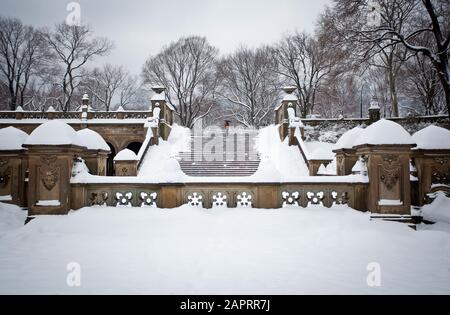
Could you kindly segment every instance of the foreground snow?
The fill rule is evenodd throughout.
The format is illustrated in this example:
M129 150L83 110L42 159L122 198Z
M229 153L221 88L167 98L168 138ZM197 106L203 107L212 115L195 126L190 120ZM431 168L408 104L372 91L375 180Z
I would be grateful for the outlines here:
M13 230L0 233L0 293L61 293L66 294L103 293L200 294L264 294L345 293L368 294L401 293L450 293L450 236L448 232L429 230L413 231L406 224L370 221L369 216L344 207L270 210L243 209L201 210L185 206L174 210L123 208L86 208L65 216L41 216L25 226L16 225ZM366 281L368 263L379 262L381 269L381 287L369 287ZM81 287L69 287L66 283L68 263L77 262L81 268Z

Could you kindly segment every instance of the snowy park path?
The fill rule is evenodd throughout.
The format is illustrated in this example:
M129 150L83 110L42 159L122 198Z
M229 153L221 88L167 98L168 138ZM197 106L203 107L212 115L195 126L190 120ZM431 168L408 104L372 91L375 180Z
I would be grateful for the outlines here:
M265 294L344 293L367 294L403 293L450 294L450 231L413 230L404 224L369 220L369 215L357 212L345 207L267 210L245 209L203 210L185 206L174 210L125 208L86 208L65 216L41 216L25 226L20 226L0 232L0 293L36 293L87 294L104 293L197 294ZM65 281L70 272L66 269L69 263L79 264L81 273L81 287L69 287ZM367 286L368 265L372 263L380 264L381 287Z

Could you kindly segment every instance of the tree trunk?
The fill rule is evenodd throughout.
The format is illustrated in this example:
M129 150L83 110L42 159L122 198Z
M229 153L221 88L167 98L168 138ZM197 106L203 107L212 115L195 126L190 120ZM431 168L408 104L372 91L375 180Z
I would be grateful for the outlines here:
M391 102L392 112L391 112L393 117L399 117L398 94L397 96L397 93L396 80L394 72L393 65L391 64L390 63L388 71L389 85L390 96Z

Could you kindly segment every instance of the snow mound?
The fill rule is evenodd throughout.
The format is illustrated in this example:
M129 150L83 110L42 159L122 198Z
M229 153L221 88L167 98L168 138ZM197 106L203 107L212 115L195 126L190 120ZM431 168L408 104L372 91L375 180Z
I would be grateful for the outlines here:
M435 149L436 150L440 149L443 150L450 150L450 131L444 128L432 125L431 125L415 133L412 137L417 145L416 149L431 150Z
M434 200L431 204L425 205L422 209L422 215L424 219L433 222L450 224L450 198L446 196L447 195L443 192L440 191L434 194L433 193Z
M359 127L355 127L342 135L334 146L332 150L348 149L352 149L354 145L355 140L359 137L364 130L363 128Z
M382 119L377 122L371 125L364 130L358 137L354 142L354 146L367 145L415 145L414 141L411 136L402 126L397 123L384 119Z
M137 160L137 156L134 152L129 149L124 149L118 153L114 158L114 161L128 161Z
M19 207L15 205L0 203L0 235L4 232L10 231L19 228L23 226L28 213Z
M139 177L149 177L162 182L174 182L186 180L186 176L182 170L176 158L180 152L186 152L190 150L191 138L191 134L189 129L175 124L172 127L169 137L166 141L160 139L158 146L151 146L148 150L138 174Z
M22 146L28 136L28 134L21 130L17 128L13 127L8 127L0 129L0 140L1 138L0 146L0 150L22 150L23 148Z
M72 127L65 123L57 120L52 120L41 125L34 130L27 138L24 144L27 145L71 145L84 146L83 142L79 137L76 131Z
M298 179L300 177L309 176L308 168L300 151L297 146L289 146L287 137L283 142L280 139L277 126L272 125L260 130L256 143L258 151L261 157L261 162L257 172L251 177L256 180L273 181ZM300 137L298 141L302 141Z
M83 143L83 145L87 147L90 150L99 150L110 151L110 148L101 135L90 129L87 128L77 131L79 138Z

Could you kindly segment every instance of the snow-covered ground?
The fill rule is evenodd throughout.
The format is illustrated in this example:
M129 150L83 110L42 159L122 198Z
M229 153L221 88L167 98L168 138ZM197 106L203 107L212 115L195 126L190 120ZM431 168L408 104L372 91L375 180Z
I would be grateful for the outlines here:
M81 294L104 293L198 294L260 294L343 293L370 294L401 293L450 294L450 233L429 226L416 232L405 224L370 220L369 215L357 212L347 207L267 210L241 209L203 210L185 206L172 210L125 208L86 208L65 216L40 216L25 226L17 223L24 217L18 208L0 204L0 213L10 213L1 217L5 224L0 225L0 293L37 293ZM380 287L368 287L367 278L374 264L380 267ZM75 270L68 267L80 266L81 287L69 287L66 279Z

